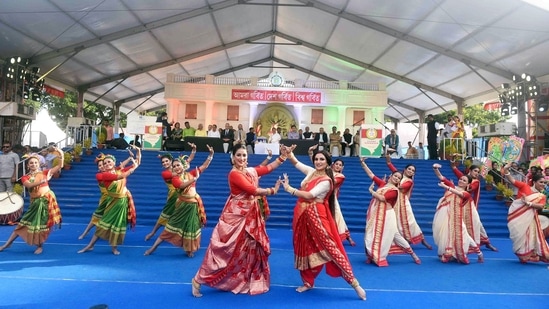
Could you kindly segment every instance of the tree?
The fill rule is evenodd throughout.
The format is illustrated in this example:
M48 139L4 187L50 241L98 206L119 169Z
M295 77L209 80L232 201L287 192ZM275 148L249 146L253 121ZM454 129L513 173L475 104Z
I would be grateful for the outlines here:
M499 110L493 111L485 110L483 102L477 104L464 107L464 123L472 127L472 131L473 137L476 137L478 133L478 127L484 125L492 124L507 121L512 117L506 116L502 116ZM446 123L448 116L453 116L457 115L457 110L452 110L435 116L436 121L442 124Z
M69 91L67 91L64 98L60 98L55 96L47 96L43 98L41 108L47 109L53 120L57 123L58 127L64 130L67 126L68 118L72 117L76 117L77 107L77 93ZM94 121L99 124L105 120L109 120L109 122L114 123L114 109L100 104L93 104L87 101L84 101L83 112L83 117ZM125 128L127 119L126 114L121 113L120 118L120 125Z

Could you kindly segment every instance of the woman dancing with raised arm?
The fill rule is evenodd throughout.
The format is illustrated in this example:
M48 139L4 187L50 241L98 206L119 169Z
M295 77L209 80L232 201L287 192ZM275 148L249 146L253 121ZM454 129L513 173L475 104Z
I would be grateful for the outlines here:
M135 224L135 210L133 207L132 198L126 187L126 178L135 171L139 165L132 157L133 165L118 171L115 168L116 159L111 155L106 155L104 160L104 171L96 175L98 182L104 182L106 188L108 193L104 214L97 224L95 233L90 242L85 248L81 249L78 253L82 253L93 250L95 244L99 238L107 240L111 246L112 253L116 255L120 254L116 247L124 242L126 231L126 226L128 223L133 227Z
M294 214L292 226L293 230L294 262L295 268L299 270L303 284L295 290L300 293L312 289L316 278L326 264L326 272L333 277L341 277L352 286L360 299L366 300L366 293L355 277L347 255L344 248L333 216L334 210L333 173L331 167L331 157L328 152L323 150L312 154L314 168L299 162L291 152L288 156L296 168L306 175L301 184L300 189L292 188L289 183L288 175L284 174L283 184L285 191L297 197L298 199L294 208Z
M100 190L100 197L99 201L98 206L92 215L89 223L83 232L77 239L84 239L89 232L99 221L103 215L105 208L107 204L106 202L108 194L104 184L104 182L98 181L98 185ZM98 168L98 174L104 171L104 160L106 156L102 152L95 158L95 162ZM116 170L121 170L131 161L134 156L132 152L129 149L130 157L120 163ZM128 195L131 196L131 192L130 194L128 190Z
M410 245L398 231L396 215L393 206L396 204L398 196L398 186L402 178L402 174L397 171L392 173L387 182L375 176L365 162L366 158L360 157L361 164L368 177L373 180L369 190L372 196L367 212L365 235L364 239L367 258L367 263L373 262L380 267L384 266L388 266L387 257L390 254L401 254L405 253L410 254L416 264L422 264L419 258L414 252ZM374 192L374 186L378 184L378 190Z
M146 251L144 255L151 255L163 241L167 241L173 245L182 248L186 252L188 257L193 257L195 252L200 248L201 234L201 229L206 223L206 216L202 200L196 190L196 183L199 177L209 166L213 158L214 152L213 148L207 145L210 154L201 166L188 172L190 165L187 156L183 156L173 161L173 170L175 174L172 180L172 183L177 192L178 196L173 213L169 218L164 230L156 240L152 247Z
M277 193L279 185L278 181L274 188L259 188L258 183L258 177L269 173L281 165L286 159L286 147L281 145L281 155L275 160L266 166L260 166L248 168L248 156L246 145L237 143L232 150L231 162L233 167L228 176L230 193L218 222L212 233L210 243L206 251L204 259L198 271L192 280L192 296L201 297L200 288L202 284L218 289L235 293L247 293L253 295L268 292L270 285L270 271L268 261L270 253L270 244L266 231L265 222L261 215L258 202L256 197L260 195L272 195Z
M176 202L178 198L178 194L176 189L172 183L172 179L174 176L172 169L173 157L170 153L165 153L160 155L161 163L164 170L161 175L168 189L166 202L157 221L154 226L151 232L145 236L145 241L147 241L154 236L160 227L166 225L170 217L174 211ZM193 159L196 153L196 145L193 143L187 143L192 149L191 154L186 160L189 166Z
M63 152L56 148L60 155L60 161L61 163L48 170L41 171L39 157L31 155L27 162L29 173L21 178L23 185L29 190L30 198L30 204L28 209L20 220L17 226L4 245L0 247L0 251L10 247L17 237L20 237L29 245L37 247L33 254L41 254L43 250L43 245L49 236L51 229L54 225L61 225L61 213L54 193L50 188L48 182L52 175L58 172L63 166Z
M397 201L394 206L397 222L399 232L409 243L414 244L422 243L427 249L432 250L432 246L426 241L421 229L416 221L410 201L414 182L413 178L417 168L412 164L406 165L402 174L403 176L398 187L399 191ZM386 155L386 164L393 173L399 170L392 164L390 155Z
M543 209L547 197L542 192L545 186L545 180L543 174L535 174L532 178L533 184L532 188L525 183L515 180L509 171L511 163L507 163L504 168L504 174L507 180L513 184L518 190L517 198L513 202L509 208L508 213L508 226L510 233L510 237L513 243L513 251L522 263L543 261L549 264L549 246L544 236L538 216L538 210Z
M457 187L439 172L440 164L434 164L433 168L436 175L441 181L438 185L447 190L438 203L433 221L433 237L438 249L438 256L443 263L455 260L460 263L469 264L468 253L477 253L479 264L484 261L483 255L480 249L478 239L479 241L480 231L477 224L473 235L470 234L464 222L467 208L473 207L474 202L473 197L467 190L473 179L470 175L465 175L459 178ZM475 221L479 218L470 218Z

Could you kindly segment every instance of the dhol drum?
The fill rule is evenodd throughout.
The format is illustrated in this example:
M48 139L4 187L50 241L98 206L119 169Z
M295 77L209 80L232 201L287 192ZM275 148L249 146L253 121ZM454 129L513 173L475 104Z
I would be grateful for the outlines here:
M4 225L13 224L17 222L21 218L23 211L24 201L22 197L18 194L13 192L0 192L0 225Z

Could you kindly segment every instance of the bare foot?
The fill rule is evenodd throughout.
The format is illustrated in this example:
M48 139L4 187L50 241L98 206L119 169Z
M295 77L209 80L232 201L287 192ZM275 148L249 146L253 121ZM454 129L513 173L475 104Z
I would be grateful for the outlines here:
M300 293L305 292L312 289L312 287L307 285L302 285L304 286L301 286L297 288L296 287L296 291Z
M488 243L487 245L486 243L486 248L487 248L495 252L498 252L498 249L490 243Z
M81 234L78 238L80 240L84 239L86 237L87 233L85 233Z
M422 239L422 243L428 250L432 250L432 246L424 239L423 241Z
M421 261L418 256L414 253L412 253L412 257L415 263L419 265L421 264Z
M112 249L112 253L115 255L120 255L120 252L116 249L118 248L113 247Z
M154 235L153 233L150 233L145 236L145 241L147 241L151 239Z
M355 287L354 288L358 296L361 300L366 300L366 293L364 289L359 285Z
M482 263L484 262L484 258L482 253L478 253L478 257L477 261L478 263Z
M194 253L192 252L187 252L187 256L192 258L193 256L194 258Z
M154 251L155 250L151 248L147 250L146 250L144 254L146 256L147 256L153 253Z
M351 237L348 237L347 240L349 241L350 245L354 247L355 245L356 247L356 244Z
M90 251L94 250L93 249L93 245L92 247L88 246L87 246L82 249L78 251L78 253L82 253Z
M9 245L5 245L0 247L0 251L1 253L4 249L9 248Z
M34 252L35 255L38 255L42 253L43 252L43 248L41 247L37 247L37 248Z
M200 292L200 287L201 287L200 283L196 282L194 278L192 280L192 295L197 298L202 297L202 294Z

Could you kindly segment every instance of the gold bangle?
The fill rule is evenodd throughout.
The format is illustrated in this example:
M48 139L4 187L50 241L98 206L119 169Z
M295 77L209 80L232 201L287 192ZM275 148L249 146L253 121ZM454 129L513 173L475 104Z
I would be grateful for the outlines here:
M291 194L292 195L294 195L295 197L295 195L298 190L296 189L295 188Z

